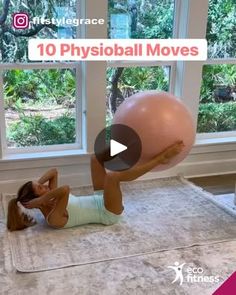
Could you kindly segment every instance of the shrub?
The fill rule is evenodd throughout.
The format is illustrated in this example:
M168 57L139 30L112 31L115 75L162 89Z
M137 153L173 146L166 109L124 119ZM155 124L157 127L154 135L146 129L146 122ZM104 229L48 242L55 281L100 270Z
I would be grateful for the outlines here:
M26 116L22 114L20 116L20 121L12 123L9 127L7 136L9 141L15 142L16 146L21 147L30 146L49 145L71 143L75 143L75 119L70 113L66 113L59 117L53 120L49 120L45 118L41 115L34 115Z
M198 127L197 129L198 133L220 132L236 130L236 103L234 102L228 102L226 103L212 103L200 104L198 120Z

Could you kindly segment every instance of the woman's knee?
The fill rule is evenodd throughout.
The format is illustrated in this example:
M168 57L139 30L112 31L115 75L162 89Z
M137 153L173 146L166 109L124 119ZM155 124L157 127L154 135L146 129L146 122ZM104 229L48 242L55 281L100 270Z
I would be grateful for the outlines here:
M111 171L107 172L106 176L106 180L109 182L113 182L118 183L120 180L120 173L115 171Z

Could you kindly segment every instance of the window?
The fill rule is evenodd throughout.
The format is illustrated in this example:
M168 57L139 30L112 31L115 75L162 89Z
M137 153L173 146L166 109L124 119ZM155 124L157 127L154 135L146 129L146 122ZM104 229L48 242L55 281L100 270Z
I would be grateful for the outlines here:
M174 12L175 0L169 0L165 1L161 0L148 1L142 0L108 0L108 37L114 39L128 38L145 39L149 39L158 38L163 39L168 38L172 38L173 34L174 18Z
M108 0L108 37L116 39L125 38L147 39L162 38L172 38L174 30L174 22L175 0L168 1L118 0ZM174 71L172 70L175 66L175 62L164 63L160 62L138 62L108 62L107 75L107 98L106 102L107 110L107 125L109 125L116 110L120 103L127 97L139 91L150 90L161 90L173 92L174 83L172 77Z
M11 153L53 151L67 150L75 153L79 150L92 153L95 138L105 125L110 123L119 104L128 96L138 91L147 90L165 90L179 96L192 112L200 138L217 137L221 136L235 138L235 121L236 87L235 83L236 61L236 21L234 0L200 0L196 1L168 0L92 0L34 1L29 5L27 0L0 1L0 157ZM71 62L32 62L28 60L27 43L29 38L143 38L147 39L158 38L205 38L207 35L209 60L203 62L163 61L143 61ZM28 12L31 21L33 17L58 18L62 16L68 17L105 18L105 26L69 26L61 27L57 25L34 25L28 29L18 30L12 27L12 14L21 11ZM52 132L46 136L33 133L34 129Z
M34 1L31 5L25 0L18 1L14 0L9 3L7 1L3 1L4 5L0 11L7 12L6 17L0 24L2 28L1 30L0 47L0 61L4 63L25 63L30 62L28 59L28 42L29 38L36 38L41 39L50 38L54 39L61 38L76 38L76 27L61 27L54 24L41 24L37 20L35 24L32 24L33 18L40 18L49 19L56 18L61 19L62 16L70 18L76 17L76 0L52 1ZM20 12L27 13L31 24L28 29L20 30L13 27L13 15ZM15 22L23 20L20 14L18 19L17 17Z
M210 0L209 3L207 31L208 49L208 54L209 58L203 67L202 82L201 86L200 101L198 119L198 133L209 133L215 133L215 136L221 135L222 136L230 135L234 135L236 130L236 44L236 8L234 0Z
M7 142L7 147L11 148L16 147L22 147L39 146L59 144L75 143L76 136L75 127L75 81L76 69L72 68L66 69L31 70L33 69L21 70L17 69L13 70L4 71L4 102Z
M0 113L5 115L1 117L1 143L4 149L5 153L13 153L35 151L42 151L50 149L56 150L76 148L81 148L81 98L80 94L82 81L81 74L81 64L74 62L37 62L39 63L31 62L28 58L28 40L31 38L76 38L80 33L78 27L69 25L62 26L55 24L40 24L38 20L33 25L32 18L57 19L64 17L72 19L78 15L80 5L79 1L74 0L54 1L35 1L31 3L25 0L18 1L14 0L9 2L5 1L0 1L0 14L5 11L6 17L1 20L0 27L0 93L3 99L0 103ZM30 26L22 31L12 26L13 14L23 12L28 14L30 22Z
M162 91L169 91L169 86L171 66L164 66L162 67L158 66L156 67L120 67L116 68L112 67L107 69L107 120L108 124L110 122L117 108L124 99L140 91L151 90L155 89Z

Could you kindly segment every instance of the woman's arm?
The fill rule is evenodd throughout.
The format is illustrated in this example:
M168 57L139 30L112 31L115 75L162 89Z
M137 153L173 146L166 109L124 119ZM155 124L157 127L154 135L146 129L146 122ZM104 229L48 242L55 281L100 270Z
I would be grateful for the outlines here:
M69 195L70 189L68 185L65 185L58 188L52 190L46 193L42 196L38 198L41 205L45 205L50 199L55 198L56 200L62 198L67 195Z
M39 178L38 182L42 184L47 183L45 182L49 181L49 185L48 185L50 189L51 190L56 189L58 186L58 172L56 168L55 168L48 170L46 173Z
M51 199L54 199L56 204L61 199L69 196L70 189L69 186L65 185L58 188L52 190L46 193L42 196L34 199L25 203L21 203L27 208L30 209L35 208L39 208L46 205L50 202Z

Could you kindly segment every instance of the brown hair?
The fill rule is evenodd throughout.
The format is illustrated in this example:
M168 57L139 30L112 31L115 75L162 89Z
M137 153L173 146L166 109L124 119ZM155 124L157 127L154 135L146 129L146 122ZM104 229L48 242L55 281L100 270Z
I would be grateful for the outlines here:
M17 203L18 201L22 202L26 202L31 200L37 197L33 189L33 186L32 181L30 181L26 183L18 190L17 197L9 201L8 207L7 226L7 227L10 231L21 230L28 227L33 225L36 224L36 223L33 218L24 213L19 211L20 208L18 207Z

